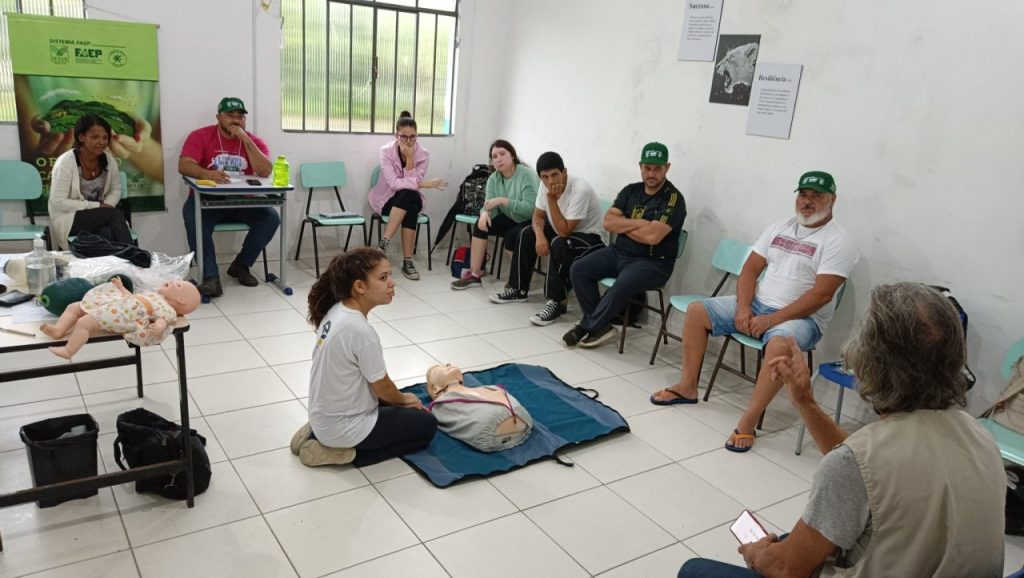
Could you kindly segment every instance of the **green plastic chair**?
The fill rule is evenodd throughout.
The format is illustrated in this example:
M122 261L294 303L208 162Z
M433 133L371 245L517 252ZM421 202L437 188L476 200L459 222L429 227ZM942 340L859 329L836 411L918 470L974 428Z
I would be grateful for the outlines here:
M418 215L417 222L416 235L414 243L414 253L416 253L420 236L420 228L425 224L427 228L427 241L428 271L432 269L431 251L429 246L431 235L431 226L429 216L422 212ZM372 246L374 223L376 223L376 228L378 239L382 238L382 234L383 224L387 224L389 219L387 215L382 215L378 212L374 212L371 217L369 238L367 244ZM380 177L381 168L378 164L373 170L371 177L371 189L377 185Z
M652 290L657 291L659 298L659 307L655 308L645 303L642 305L648 309L659 314L661 319L661 325L664 326L665 322L665 317L667 313L664 298L664 286ZM619 353L623 354L627 329L630 323L629 311L629 307L627 306L623 316L623 324L620 338ZM676 260L680 259L685 248L688 237L688 231L685 229L681 229L678 241ZM607 288L611 288L615 282L615 278L605 278L600 281L600 284Z
M667 329L667 322L673 310L677 310L683 314L687 312L688 306L694 302L717 296L731 277L738 277L752 249L751 245L732 239L723 239L718 245L712 257L712 266L723 274L713 292L708 296L694 294L671 296L669 300L670 307L663 318L658 337L655 342L649 363L653 365L663 338L667 345L667 336L681 343L683 336L670 333Z
M344 226L348 228L344 250L348 250L354 226L362 226L362 238L365 246L367 239L366 218L360 215L337 217L325 217L319 214L310 212L311 199L316 188L332 188L334 192L341 211L346 211L339 189L347 184L347 174L344 161L328 162L304 163L300 165L300 175L301 185L307 188L307 198L305 216L301 223L299 239L295 255L295 260L299 258L305 227L307 223L311 225L313 236L315 270L318 278L320 274L317 229L321 227L335 227Z
M1008 428L989 418L980 418L979 423L989 431L995 440L1003 458L1019 465L1024 465L1024 435ZM1011 345L1004 358L1001 372L1004 380L1009 380L1014 366L1020 358L1024 356L1024 338Z
M0 201L24 201L29 224L0 224L0 241L32 241L37 234L47 238L47 245L49 248L49 239L46 233L46 227L35 223L31 202L41 197L43 191L41 178L37 169L30 164L22 161L8 160L0 160Z
M117 205L122 211L129 226L130 235L134 245L137 247L139 246L138 240L139 236L137 231L132 226L132 214L127 185L127 176L124 171L120 171L119 174L121 186L121 199ZM68 245L70 246L78 236L75 235L68 235Z

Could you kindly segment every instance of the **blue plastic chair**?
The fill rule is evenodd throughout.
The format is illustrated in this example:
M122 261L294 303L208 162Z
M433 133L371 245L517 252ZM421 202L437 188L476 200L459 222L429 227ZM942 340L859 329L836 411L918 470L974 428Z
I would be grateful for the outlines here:
M844 366L842 361L834 361L820 364L817 371L811 378L812 389L815 382L818 377L823 377L839 386L834 417L836 423L840 423L842 405L845 391L855 389L857 385L857 381L854 375L845 370ZM797 456L801 454L806 425L801 423L794 452Z
M713 292L708 296L694 294L671 296L669 300L670 307L663 318L658 337L655 342L649 364L653 365L662 340L670 337L677 341L682 341L682 336L670 333L667 329L667 322L674 309L686 314L689 305L709 297L717 296L731 277L738 277L747 258L752 250L750 245L736 240L728 239L723 239L718 245L712 257L712 266L723 274Z
M652 290L657 291L659 298L659 307L655 308L643 302L643 307L659 314L662 327L665 323L666 309L664 298L664 286ZM623 314L623 323L620 338L619 353L623 354L627 329L630 323L629 309L628 304ZM688 237L688 230L682 229L678 238L676 261L681 257L684 251ZM600 281L600 284L607 288L611 288L615 282L615 278L605 278ZM667 337L659 337L665 339L667 345Z
M0 224L0 241L32 241L37 234L46 237L48 249L50 244L46 231L46 227L35 223L31 202L41 197L43 191L41 178L37 169L30 164L22 161L8 160L0 160L0 201L24 201L29 224L16 224L8 225Z
M428 271L432 269L432 263L430 247L431 227L429 216L422 212L418 216L417 221L416 236L414 242L414 253L417 253L418 241L420 234L420 229L422 225L426 225L427 229L427 241ZM383 224L388 223L389 217L374 211L371 217L369 238L367 244L372 246L374 222L376 227L378 239L382 238L382 234ZM371 175L371 189L377 185L380 177L381 168L378 164L374 169Z
M1008 428L989 418L980 418L979 421L994 437L1002 457L1007 460L1020 465L1024 465L1024 435ZM1019 359L1024 356L1024 338L1010 346L1002 365L1002 375L1005 380L1009 380L1013 368Z
M361 226L364 245L368 243L365 217L358 215L335 217L326 217L318 213L310 213L310 207L313 193L316 188L332 188L334 192L341 211L346 210L338 188L347 185L347 174L344 161L329 162L306 163L300 164L300 175L301 185L307 188L307 199L304 218L301 223L299 237L295 255L295 260L299 258L305 227L307 223L311 225L313 235L314 257L316 276L320 277L317 229L321 227L335 227L344 226L348 228L344 250L348 250L354 226Z

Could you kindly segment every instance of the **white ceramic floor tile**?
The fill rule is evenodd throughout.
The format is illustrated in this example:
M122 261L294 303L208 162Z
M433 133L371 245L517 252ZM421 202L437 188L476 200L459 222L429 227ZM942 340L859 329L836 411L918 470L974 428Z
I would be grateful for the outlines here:
M312 332L304 332L305 333L274 336L255 339L250 339L249 343L259 352L268 365L276 365L286 363L297 362L311 359L313 350L316 340L316 335Z
M641 371L624 373L623 378L632 383L650 395L659 390L677 384L680 378L681 372L679 368L668 366L649 368ZM699 393L703 394L703 390Z
M822 455L813 439L809 433L805 433L801 454L797 455L794 453L798 431L798 427L792 427L779 432L759 436L756 440L753 452L779 465L809 482L813 480L814 475L818 468L822 459Z
M581 355L615 374L623 374L631 372L642 371L653 367L649 363L651 348L644 349L631 342L632 330L627 335L627 345L622 355L618 353L618 340L610 341L600 347L591 349L579 348L578 350ZM660 359L655 359L655 365L660 366L664 364Z
M184 501L171 500L152 494L137 494L133 484L125 484L114 487L125 528L133 547L144 545L255 516L258 510L231 465L226 463L211 464L212 474L209 487L204 493L196 496L194 508L188 508Z
M310 468L301 464L287 447L232 460L233 465L260 509L264 513L342 492L369 484L365 477L353 466L337 466Z
M139 573L134 558L130 550L125 550L119 552L33 574L29 578L139 578Z
M294 394L270 367L264 367L255 369L190 379L188 385L189 392L198 407L200 414L207 415L295 399Z
M1004 574L1009 575L1019 570L1024 569L1024 536L1016 536L1006 535L1004 543L1005 544L1004 553Z
M675 536L681 540L708 530L727 521L733 520L744 508L741 504L678 464L670 465L624 479L609 485L609 488Z
M436 560L424 546L418 545L369 561L329 575L328 578L375 578L397 576L412 578L448 578L449 574L440 566Z
M670 577L677 574L683 563L697 555L693 551L680 544L675 544L633 561L622 565L600 575L601 578L626 578L649 577Z
M142 547L136 548L135 552L142 575L155 578L189 576L236 576L276 578L296 575L263 518L255 517Z
M187 316L190 323L196 320L224 316L220 309L218 309L216 305L211 302L211 303L200 304L198 308Z
M530 509L526 513L539 527L589 572L593 575L670 545L676 541L670 535L606 488L600 487Z
M517 509L485 480L473 480L458 483L443 489L434 487L422 475L400 477L376 484L377 489L421 540L428 540L512 513Z
M543 366L548 368L560 379L571 385L576 385L586 382L611 377L613 373L589 360L577 351L563 350L546 354L518 359L520 363Z
M491 364L497 364L510 361L509 357L503 352L485 341L478 335L420 344L420 347L432 357L444 363L451 363L460 367L467 367Z
M533 327L523 328L484 334L481 337L514 359L524 358L530 356L543 354L561 350L562 345L544 334L541 329Z
M806 507L809 497L809 492L805 492L756 512L758 519L763 520L785 531L790 531L800 519Z
M229 319L222 316L200 319L189 319L190 325L189 331L184 334L185 347L242 340L248 337L239 332ZM174 339L168 338L160 345L163 349L173 353L176 345Z
M137 384L136 369L134 365L75 373L83 394L87 394L129 387L135 388ZM166 382L177 380L178 376L173 366L164 352L156 350L142 352L142 359L143 385L148 384ZM173 347L171 352L173 356Z
M685 414L666 408L631 417L629 423L633 434L673 460L677 461L722 447L726 440L714 430Z
M413 344L412 342L392 327L387 322L378 321L370 324L376 332L381 343L382 348L399 347Z
M211 416L206 419L229 458L233 459L265 451L286 447L297 429L308 421L308 411L296 400L250 408Z
M457 291L451 290L447 284L442 291L436 292L432 292L429 296L425 298L433 308L442 313L451 313L486 308L495 306L481 293L470 291ZM446 281L450 281L455 280L449 276Z
M263 284L253 288L243 287L234 287L228 288L229 277L222 275L222 280L225 286L224 296L212 300L224 315L229 317L234 315L279 310L292 308L279 288Z
M237 341L191 347L186 347L186 356L187 378L192 378L266 366L267 364L257 351L247 341ZM172 355L168 355L170 362L176 366L176 358Z
M0 406L7 406L51 400L81 395L78 384L74 374L63 374L54 376L9 382L0 384Z
M739 543L735 537L728 528L732 520L722 525L686 540L682 543L699 557L711 559L744 567L746 566L744 560L737 550Z
M581 467L568 467L551 460L544 460L519 469L489 478L490 483L519 508L525 509L598 486L600 482Z
M264 337L296 333L313 332L313 328L303 315L292 309L284 309L273 311L235 315L230 317L231 323L245 339L253 339Z
M529 317L532 313L523 314L510 305L499 306L494 304L494 307L454 312L447 315L476 334L482 334L507 331L530 327Z
M602 482L607 483L670 463L672 460L637 437L627 433L600 439L566 451L570 459Z
M582 387L596 390L599 394L598 401L613 408L626 418L662 409L649 402L649 395L638 387L621 377L617 376L578 384Z
M448 315L436 314L419 317L403 319L396 319L388 321L389 325L412 342L417 344L461 337L472 335L471 331L453 320Z
M393 299L392 303L377 307L373 310L373 314L380 320L387 321L432 315L438 314L437 310L432 307L422 300L413 296L405 296L407 297Z
M420 378L420 382L425 381L426 370L430 367L440 362L429 355L416 345L411 346L391 348L383 350L384 357L389 377L393 380L399 380L411 378Z
M413 473L415 470L399 458L392 458L379 463L359 468L363 475L372 483L376 483L406 475Z
M64 398L4 407L0 407L0 452L23 448L24 445L20 438L19 431L22 426L49 418L72 414L86 413L84 405L80 396ZM0 384L0 386L6 386L10 384Z
M371 487L364 487L270 513L265 518L293 564L303 578L319 576L355 565L414 545L419 541L383 498Z
M742 453L734 453L723 448L680 462L683 466L752 510L757 510L776 503L808 490L811 486L808 482L792 473L752 452Z
M490 578L530 576L537 577L566 578L576 576L589 576L589 574L525 516L517 513L427 543L427 545L453 578L486 576ZM493 547L466 547L472 544L491 544Z
M289 389L293 392L296 397L308 397L309 383L312 360L308 360L294 363L277 365L272 367L273 371L277 374Z
M83 396L88 411L98 423L101 433L116 432L116 417L124 412L141 407L172 421L178 421L180 417L180 399L178 381L144 385L144 398L139 398L135 387L95 393ZM200 416L200 414L193 400L189 397L189 416Z

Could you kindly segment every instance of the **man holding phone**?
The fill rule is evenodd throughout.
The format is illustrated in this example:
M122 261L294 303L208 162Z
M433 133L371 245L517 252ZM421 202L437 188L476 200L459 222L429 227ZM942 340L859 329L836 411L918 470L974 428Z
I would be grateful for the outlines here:
M261 138L245 130L247 113L244 103L239 98L225 97L219 102L216 123L193 131L187 138L183 146L178 165L179 173L185 176L223 183L249 175L268 177L273 170L268 147ZM265 247L270 243L280 224L280 217L274 209L268 207L204 210L202 219L204 252L199 290L203 296L219 297L223 292L216 261L216 252L212 236L215 226L221 222L243 223L250 226L241 250L227 270L228 275L237 278L241 285L253 287L259 284L258 280L249 270ZM190 250L195 251L195 193L191 189L182 210Z

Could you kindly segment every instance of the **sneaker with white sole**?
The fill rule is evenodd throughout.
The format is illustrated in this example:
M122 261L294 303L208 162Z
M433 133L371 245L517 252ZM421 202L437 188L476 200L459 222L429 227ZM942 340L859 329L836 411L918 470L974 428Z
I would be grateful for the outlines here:
M528 301L527 292L523 291L520 291L510 287L505 287L503 291L489 296L490 300L494 303L501 304L505 304L523 302Z
M306 466L311 467L315 467L327 465L342 465L350 463L356 458L356 450L353 448L333 448L325 446L315 439L310 439L301 444L298 455L301 463Z
M567 312L567 308L564 303L554 300L548 300L544 308L539 312L530 317L530 322L535 325L541 326L545 326L549 325L555 321L560 317Z
M598 346L611 339L615 338L617 331L614 326L608 325L603 329L596 330L593 332L589 332L586 337L579 342L579 346L585 348L593 348Z
M401 269L402 274L407 278L411 280L419 280L420 276L412 260L404 260Z
M578 324L576 324L567 332L563 335L562 340L565 345L570 348L575 347L579 344L580 341L588 335L587 331Z
M460 279L453 281L450 285L453 290L464 290L474 286L482 286L482 282L481 277L470 274Z

